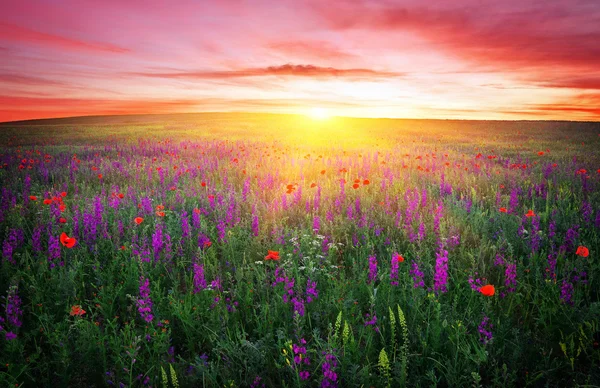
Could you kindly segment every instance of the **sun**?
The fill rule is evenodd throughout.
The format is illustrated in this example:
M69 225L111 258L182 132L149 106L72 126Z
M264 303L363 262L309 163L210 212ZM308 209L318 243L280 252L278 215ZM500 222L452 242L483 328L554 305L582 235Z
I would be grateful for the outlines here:
M324 108L320 107L312 107L308 113L308 116L316 120L325 120L331 117L331 116L328 110Z

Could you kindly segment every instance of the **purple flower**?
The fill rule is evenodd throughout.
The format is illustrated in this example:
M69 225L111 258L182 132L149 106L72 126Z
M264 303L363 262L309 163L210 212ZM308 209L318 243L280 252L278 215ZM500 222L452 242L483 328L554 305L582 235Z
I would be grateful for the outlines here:
M196 210L196 208L192 213L192 224L195 229L199 229L201 226L200 214L200 210Z
M193 282L194 288L193 293L197 293L205 289L207 285L205 278L204 270L204 266L196 263L194 263L193 268Z
M32 245L34 252L41 252L42 250L42 242L41 235L42 229L39 225L34 228L32 236Z
M184 239L188 238L191 234L189 221L188 218L188 213L185 211L183 211L181 217L181 224L182 234L181 238Z
M55 266L54 260L59 259L61 255L60 244L59 242L59 238L52 235L49 236L48 245L48 260L50 268L54 268Z
M4 240L2 248L3 257L7 260L12 264L16 264L16 263L13 257L14 252L23 241L24 237L23 236L23 231L20 229L11 229L8 234L7 238Z
M140 296L137 301L138 307L138 311L140 315L145 321L149 323L153 321L153 316L151 312L153 304L150 295L150 289L149 280L141 275L140 280L139 292Z
M253 236L256 237L259 235L259 220L258 215L254 214L252 216L252 226Z
M320 229L320 218L319 216L315 216L313 220L313 227L312 227L314 232L318 234Z
M591 204L587 201L584 201L581 206L581 212L583 219L585 223L589 223L591 222L591 218L593 211Z
M294 311L294 315L298 314L301 317L305 315L305 306L303 298L294 296L291 300L293 307Z
M413 288L424 288L425 284L423 279L424 275L422 271L420 271L418 263L414 260L411 265L410 275L412 276L413 280Z
M519 204L517 187L516 189L516 187L511 190L509 202L509 212L511 213L515 213Z
M390 275L390 284L394 286L398 286L398 279L399 261L398 259L400 255L397 253L393 253L392 256L390 266L391 266Z
M436 255L436 260L434 278L434 290L437 292L447 292L448 272L448 252L441 247L439 251Z
M292 348L294 357L293 360L295 369L299 370L299 374L299 375L303 381L309 378L310 374L307 370L300 370L302 365L310 365L310 358L306 355L307 351L305 346L306 342L303 338L299 340L299 344L292 344Z
M421 241L425 239L425 235L426 233L425 229L425 225L423 221L421 220L419 225L418 232L418 237L419 241Z
M23 312L21 308L21 299L18 294L18 288L15 286L11 286L8 291L8 294L6 298L5 307L6 317L7 323L15 328L21 327L22 323L22 318Z
M334 371L338 364L335 355L331 353L326 353L325 357L325 361L322 365L323 379L321 383L321 388L333 388L337 387L337 375L335 371Z
M376 314L370 315L372 314L368 313L365 316L365 321L364 326L373 326L375 331L378 332L379 332L379 328L376 326L377 320Z
M371 283L375 280L377 276L377 260L375 255L373 255L368 258L369 262L368 283Z
M563 245L561 246L561 250L569 253L574 251L574 247L575 241L579 236L578 229L579 231L579 225L573 225L572 227L567 230L564 241Z
M530 236L530 247L532 252L535 253L539 250L541 241L541 237L538 232L540 229L540 220L539 216L534 216L536 217L532 217L531 222L532 224L532 228Z
M295 280L296 279L292 278L285 277L284 291L283 300L286 304L290 301L292 296L293 296L294 292L293 287L294 289Z
M222 285L221 278L217 276L211 283L211 286L212 288L221 292L223 291Z
M265 386L265 384L263 383L261 384L262 379L260 376L256 376L253 382L250 386L250 388L264 388Z
M282 268L281 267L277 267L274 274L275 280L272 284L273 287L280 283L285 282L285 274Z
M504 257L502 254L503 253L497 253L495 257L494 265L499 266L504 266L505 262Z
M216 225L218 237L219 242L222 243L226 242L226 232L227 234L226 227L226 223L223 219L219 219Z
M481 322L478 327L478 330L480 334L480 341L485 345L489 344L493 339L493 335L491 331L493 327L493 325L490 321L489 317L488 317L484 315L484 316Z
M306 293L306 302L310 304L313 300L318 298L319 292L316 288L317 285L315 281L311 281L310 278L307 280Z
M562 302L562 303L567 304L573 306L574 304L573 299L573 295L574 287L572 283L566 279L564 279L561 286L561 293L560 298Z
M163 225L159 223L157 223L155 227L155 230L152 236L152 245L154 256L154 260L155 262L159 260L161 251L162 251L164 247L163 236Z
M516 290L517 282L516 278L517 276L517 267L515 262L508 264L505 270L505 283L506 291L510 293L510 292L514 292Z
M472 274L471 276L469 276L468 282L472 290L479 292L480 288L485 285L485 282L480 278L474 278ZM474 275L478 275L477 271Z
M556 254L552 253L548 255L547 260L548 265L545 270L546 272L545 276L554 279L556 276L556 271L555 273L557 261Z

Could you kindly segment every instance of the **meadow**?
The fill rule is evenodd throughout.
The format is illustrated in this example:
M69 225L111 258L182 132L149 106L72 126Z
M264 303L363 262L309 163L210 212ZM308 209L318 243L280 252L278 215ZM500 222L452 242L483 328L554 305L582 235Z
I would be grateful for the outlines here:
M88 117L0 124L0 239L2 250L0 278L0 385L59 387L359 387L600 386L600 123L360 119L336 118L313 120L301 116L231 113L217 114Z

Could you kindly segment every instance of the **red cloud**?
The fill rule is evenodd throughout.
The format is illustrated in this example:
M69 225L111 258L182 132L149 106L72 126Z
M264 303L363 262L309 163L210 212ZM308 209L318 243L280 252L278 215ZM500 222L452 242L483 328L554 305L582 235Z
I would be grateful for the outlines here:
M281 41L272 42L266 45L270 49L289 56L297 56L301 58L305 58L323 60L347 60L356 59L356 56L345 51L326 41L312 40L283 40Z
M39 118L50 118L97 115L150 114L157 113L161 114L206 111L242 111L246 110L259 111L284 111L296 107L304 107L316 105L326 107L359 107L365 105L358 103L344 102L313 99L242 99L212 98L176 100L122 100L32 97L0 96L0 122L34 119Z
M66 83L54 80L26 75L12 74L0 74L0 83L7 83L19 85L47 86L62 86L66 85Z
M24 27L9 23L4 22L0 22L0 39L7 41L25 43L36 44L53 47L61 49L105 52L124 53L130 50L118 46L106 43L89 42L60 36L48 33L40 32Z
M493 9L483 3L464 4L454 7L436 7L435 2L425 7L405 7L384 2L357 1L353 2L340 1L323 3L314 8L330 29L339 30L357 29L384 35L395 30L410 31L430 41L434 47L476 63L505 70L519 71L518 66L539 69L549 66L592 69L600 69L600 30L588 27L600 24L600 10L592 0L578 2L560 1L549 5L545 3L528 9L520 2L505 2Z
M159 78L190 79L220 79L249 77L272 76L307 77L318 78L333 78L337 77L358 78L374 78L402 76L401 73L388 72L357 68L351 69L341 69L330 67L322 67L311 65L300 65L287 64L279 66L272 66L261 68L250 68L237 70L217 71L189 71L158 73L133 73L131 74L142 76Z

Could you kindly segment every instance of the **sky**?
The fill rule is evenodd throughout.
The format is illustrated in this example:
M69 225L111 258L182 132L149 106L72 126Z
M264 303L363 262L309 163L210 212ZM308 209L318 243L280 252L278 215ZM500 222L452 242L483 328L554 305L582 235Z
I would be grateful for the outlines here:
M0 121L90 115L229 111L295 113L309 113L316 108L333 115L363 117L540 120L551 119L600 121L600 0L500 1L474 0L444 1L404 0L179 0L7 0L0 2Z

